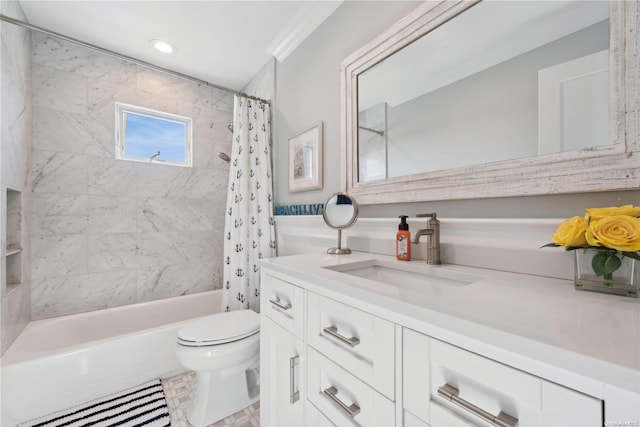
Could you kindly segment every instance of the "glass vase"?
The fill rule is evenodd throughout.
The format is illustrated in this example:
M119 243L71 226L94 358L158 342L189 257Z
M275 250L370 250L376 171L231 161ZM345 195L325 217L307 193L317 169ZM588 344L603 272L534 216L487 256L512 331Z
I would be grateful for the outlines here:
M575 257L575 272L574 283L575 289L593 291L637 298L640 279L640 262L632 258L618 256L621 261L620 267L612 273L601 276L597 276L592 267L592 259L599 251L591 249L578 249L574 251Z

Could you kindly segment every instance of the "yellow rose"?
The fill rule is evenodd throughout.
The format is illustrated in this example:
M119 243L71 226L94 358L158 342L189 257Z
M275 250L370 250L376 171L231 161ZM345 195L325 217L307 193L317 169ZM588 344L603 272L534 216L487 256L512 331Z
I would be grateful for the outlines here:
M552 240L555 244L567 247L583 247L587 245L587 241L585 236L585 232L588 226L588 221L583 217L576 216L565 220L559 225L556 231L552 236Z
M640 218L636 218L628 215L616 215L602 218L598 220L592 220L586 232L586 238L589 245L609 248L624 252L631 252L640 251Z
M625 206L617 207L593 208L586 209L586 216L592 220L596 220L604 218L604 217L620 215L625 215L633 217L638 217L640 214L640 207L635 207L632 205L623 205Z

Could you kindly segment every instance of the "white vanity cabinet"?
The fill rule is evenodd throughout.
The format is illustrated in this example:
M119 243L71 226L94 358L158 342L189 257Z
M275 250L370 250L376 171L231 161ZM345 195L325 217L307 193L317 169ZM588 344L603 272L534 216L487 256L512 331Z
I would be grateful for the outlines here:
M309 292L308 297L307 324L307 340L309 345L384 395L390 400L394 401L395 367L394 347L395 341L395 323L380 318L337 301Z
M402 335L402 361L403 408L405 425L410 426L419 426L426 425L429 420L429 409L428 405L430 394L429 388L430 382L430 378L428 358L429 354L429 337L404 327Z
M403 385L404 409L409 412L408 420L413 420L414 415L427 425L435 427L442 425L461 425L465 426L494 424L506 426L545 426L550 425L603 426L603 401L550 382L522 371L408 329L403 329L403 358L404 368ZM416 420L410 425L420 425Z
M308 351L307 382L309 402L315 406L334 424L340 426L382 426L391 427L395 425L395 403L387 398L347 370L342 368L336 363L310 347Z
M284 260L277 258L262 263L261 398L261 423L264 427L311 426L472 426L599 426L625 422L631 426L640 421L640 386L626 385L626 378L634 379L638 371L613 366L586 356L513 334L498 336L503 344L487 343L502 331L440 313L438 301L430 308L396 305L391 298L371 291L355 279L343 281L322 267L314 269L303 264L315 261L312 256L291 256ZM318 265L329 259L318 256ZM351 255L352 262L359 261L357 255ZM585 371L585 363L594 368ZM565 361L576 362L575 368Z
M309 292L307 296L308 390L309 401L319 409L336 425L373 426L395 426L395 325L391 322L331 299Z
M305 426L310 427L334 427L335 425L316 407L309 401L306 406L305 417Z
M304 290L287 282L276 279L270 276L263 276L262 282L260 356L261 372L261 425L277 427L298 427L304 425L305 376L306 352L303 337Z

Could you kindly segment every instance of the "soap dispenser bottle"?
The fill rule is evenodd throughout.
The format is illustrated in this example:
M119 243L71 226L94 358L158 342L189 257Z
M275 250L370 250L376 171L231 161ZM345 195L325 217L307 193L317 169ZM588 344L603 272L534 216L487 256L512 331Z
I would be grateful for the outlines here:
M396 256L398 260L407 261L411 261L411 241L409 229L409 226L406 222L407 215L402 215L398 217L401 219L396 236Z

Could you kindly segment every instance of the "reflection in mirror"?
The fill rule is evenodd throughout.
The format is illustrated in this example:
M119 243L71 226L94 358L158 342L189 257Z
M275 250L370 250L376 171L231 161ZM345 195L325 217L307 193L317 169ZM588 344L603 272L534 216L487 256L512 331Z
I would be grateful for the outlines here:
M330 227L338 230L338 238L337 247L331 248L327 250L327 254L334 254L338 255L351 253L350 248L341 248L341 231L352 226L355 223L358 216L358 206L354 198L348 194L339 192L330 196L324 206L323 213L323 218L326 224Z
M358 75L358 152L358 181L363 182L576 150L582 150L609 144L609 30L608 1L543 1L497 2L483 1Z

